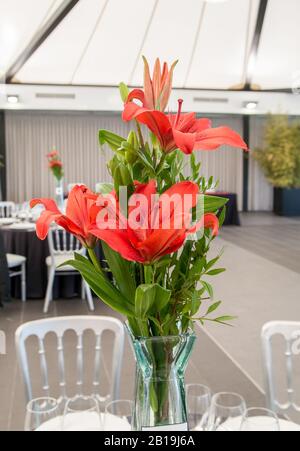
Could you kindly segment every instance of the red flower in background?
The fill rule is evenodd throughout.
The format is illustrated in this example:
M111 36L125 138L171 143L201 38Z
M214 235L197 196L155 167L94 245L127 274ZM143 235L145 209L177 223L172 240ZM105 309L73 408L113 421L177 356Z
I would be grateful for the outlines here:
M153 78L151 79L149 66L145 57L143 57L144 63L144 91L140 89L134 89L128 96L123 115L123 120L131 120L140 108L164 111L166 108L168 103L172 88L173 71L178 61L174 62L169 69L166 62L163 63L163 67L161 70L161 64L159 59L156 59L153 74ZM133 102L133 100L137 100L142 103L142 107Z
M117 224L123 224L122 228L114 227L109 229L102 226L103 217L97 219L97 227L91 231L96 237L104 241L114 250L121 254L124 259L144 263L150 263L154 262L164 255L170 254L178 250L184 243L188 235L195 232L197 228L202 225L213 229L213 233L216 234L218 229L218 219L213 215L205 215L198 227L191 227L191 208L196 206L199 189L195 183L189 182L182 182L174 185L153 202L153 197L157 195L156 186L156 182L152 180L147 184L136 183L136 187L135 192L131 198L129 204L135 206L129 208L129 221L121 214L118 202L112 203L109 207L110 211L115 210L115 216L117 219ZM136 208L136 201L138 201L141 194L147 202L142 202L138 210L138 224L134 224L130 219ZM173 196L181 201L182 206L178 211L175 204L172 201ZM184 204L184 195L190 195L191 201L187 207ZM170 208L166 208L165 200L169 201Z
M55 202L51 199L33 199L30 204L31 208L32 208L41 203L45 208L37 222L36 225L37 236L42 240L46 239L50 225L53 221L70 233L76 236L83 245L89 248L93 248L95 246L97 239L90 233L90 229L94 227L95 222L99 209L96 204L97 196L82 185L76 185L69 194L66 211L65 215L60 212Z
M178 113L167 115L159 111L139 107L132 116L127 114L126 106L122 117L126 121L134 118L139 122L147 126L157 137L163 150L168 153L178 148L186 154L190 154L195 150L214 150L223 145L241 148L246 150L248 147L239 134L227 127L223 127L212 128L210 119L197 119L195 113L182 114L181 111L183 102L180 98L179 103Z

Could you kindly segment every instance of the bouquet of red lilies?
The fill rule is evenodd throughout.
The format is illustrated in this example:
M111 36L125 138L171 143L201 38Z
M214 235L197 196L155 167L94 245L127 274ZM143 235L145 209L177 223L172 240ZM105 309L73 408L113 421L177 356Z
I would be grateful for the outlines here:
M48 162L49 164L49 168L52 173L57 180L58 181L59 181L63 178L64 174L63 168L63 164L57 150L54 150L48 154L47 155Z
M211 120L197 118L195 113L182 113L183 100L178 99L178 114L165 114L171 92L174 63L169 70L166 62L161 69L160 60L156 61L152 80L146 58L144 60L144 89L135 89L130 92L124 83L120 85L121 96L124 102L123 121L135 121L136 131L131 131L126 139L106 130L99 130L100 145L107 144L115 154L107 166L114 183L103 185L102 193L97 195L84 186L75 186L69 195L66 214L62 214L52 199L33 199L30 206L41 203L46 207L37 223L37 233L40 239L45 239L51 222L55 222L77 237L87 249L88 258L76 254L74 260L66 263L77 269L98 297L116 311L126 316L132 333L136 336L161 336L174 335L187 331L195 321L212 320L221 323L228 321L230 317L211 318L210 314L221 304L213 301L213 288L206 278L222 272L223 268L214 269L219 257L208 260L207 256L211 241L216 235L224 219L226 199L207 195L207 191L214 185L212 178L208 181L200 174L201 166L196 162L195 151L200 150L211 151L223 145L247 149L247 145L236 132L227 127L212 128ZM56 177L62 177L62 166L59 154L55 151L48 155L51 168ZM107 271L97 259L94 251L97 241L101 241L108 267L113 277L108 277ZM183 170L186 165L190 166L190 175L186 176ZM141 125L148 127L147 141ZM201 304L205 304L205 311L201 313Z
M177 430L187 430L187 420L183 376L195 338L193 328L196 321L202 324L207 320L227 324L233 317L214 315L221 302L214 300L213 288L208 278L223 272L225 268L214 268L220 257L208 258L210 246L225 218L226 199L208 195L208 191L216 186L212 177L207 181L201 174L201 164L196 161L195 151L213 151L223 144L247 150L247 145L237 133L227 127L212 128L211 120L197 118L195 113L182 113L183 101L179 98L177 114L165 114L171 92L174 63L169 70L166 62L161 68L160 61L156 61L152 79L147 62L144 58L144 89L135 89L130 92L124 83L119 86L124 106L123 121L133 121L135 127L126 138L106 130L99 130L100 145L108 145L114 154L108 165L113 184L102 184L101 194L96 194L84 186L77 186L70 192L65 215L60 211L52 199L33 199L30 205L43 204L45 209L37 223L37 233L40 239L46 239L50 224L54 222L76 236L87 249L87 256L76 254L73 260L64 263L76 268L97 296L115 311L127 317L127 327L132 340L138 366L133 428L139 430L161 426L178 424ZM96 257L95 248L101 242L106 261L104 266ZM57 155L52 155L54 163L59 162Z

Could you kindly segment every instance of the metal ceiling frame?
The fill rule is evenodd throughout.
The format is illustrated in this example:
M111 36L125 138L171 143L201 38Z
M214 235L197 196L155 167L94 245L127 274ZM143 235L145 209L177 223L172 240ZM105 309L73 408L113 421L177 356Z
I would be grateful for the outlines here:
M80 0L64 0L62 3L46 22L38 31L26 47L13 63L8 70L6 74L6 83L12 83L14 77L20 70L35 52L64 19L76 5Z
M15 76L25 64L32 55L42 44L71 11L80 0L65 0L33 38L24 51L18 57L8 70L6 76L6 84L19 84L19 83L13 80ZM256 90L252 88L252 82L253 72L256 62L265 18L269 0L260 0L255 30L249 55L246 67L246 81L243 89L225 89L203 88L193 88L179 87L173 89L181 89L195 91L225 91L266 92L290 93L293 91L289 88ZM78 87L117 87L113 85L75 84L43 83L20 83L20 84L34 86L52 86L65 87L69 86ZM156 10L157 3L156 1L154 10Z
M251 87L254 70L256 64L263 27L269 0L260 0L256 24L254 34L250 51L248 58L246 73L246 80L244 90L248 90L252 91Z

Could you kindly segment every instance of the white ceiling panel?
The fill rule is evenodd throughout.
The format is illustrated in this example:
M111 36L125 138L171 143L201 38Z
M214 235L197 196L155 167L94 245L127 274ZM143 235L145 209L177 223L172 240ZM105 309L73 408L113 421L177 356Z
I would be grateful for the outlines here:
M258 0L229 0L228 2L222 3L206 3L202 25L199 33L197 46L195 52L189 75L186 82L186 86L194 87L226 89L244 82L243 78L245 62L245 54L247 46L251 42L255 26L258 4ZM248 30L248 21L250 13L250 26ZM250 36L250 41L247 35L248 31Z
M140 1L142 0L109 0L106 9L74 79L74 84L117 84L121 81L128 80L131 72L134 67L144 36L147 25L155 4L154 0Z
M298 88L300 85L300 0L269 0L269 2L260 44L257 61L254 71L253 82L258 85L263 89L274 89L291 88L294 81L298 81Z
M47 17L49 17L49 13L54 12L54 8L59 6L62 0L0 0L0 79L5 73L9 67L23 50L44 23Z
M171 63L178 59L179 62L174 73L174 86L183 87L192 54L193 45L196 37L197 29L202 11L203 6L205 2L201 0L189 0L185 3L184 0L164 0L159 2L143 47L142 52L153 66L157 55L162 60ZM128 80L135 85L140 84L143 78L143 62L140 60L132 80ZM186 7L182 7L184 2Z
M84 50L105 4L105 0L81 0L41 46L32 56L17 75L17 78L23 82L51 83L67 84L71 83L74 72Z

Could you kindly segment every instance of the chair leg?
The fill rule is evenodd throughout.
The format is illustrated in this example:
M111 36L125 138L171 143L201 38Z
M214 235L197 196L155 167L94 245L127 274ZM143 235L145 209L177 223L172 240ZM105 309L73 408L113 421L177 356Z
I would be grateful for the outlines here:
M21 266L21 288L22 298L22 302L26 302L26 262L24 262Z
M52 297L53 287L55 275L55 268L51 268L49 272L47 289L46 294L44 306L44 313L48 313L50 302L52 301Z
M91 290L87 283L84 280L84 284L87 297L87 301L90 311L94 311L95 310L94 305L94 303L92 295Z
M84 279L82 279L81 286L81 299L84 300L86 299L86 292L85 283Z

